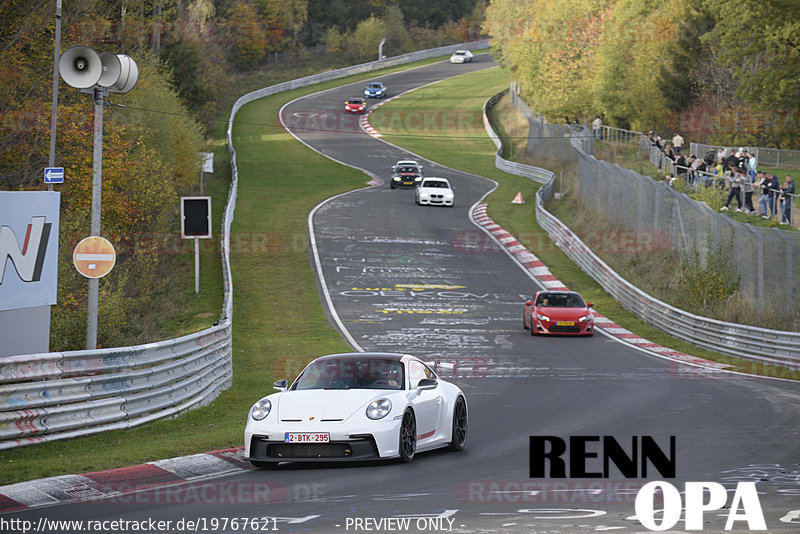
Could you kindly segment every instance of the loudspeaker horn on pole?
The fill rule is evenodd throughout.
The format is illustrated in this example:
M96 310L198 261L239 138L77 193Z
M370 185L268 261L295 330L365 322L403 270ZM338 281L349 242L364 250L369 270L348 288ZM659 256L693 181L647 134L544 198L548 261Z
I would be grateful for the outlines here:
M103 64L99 55L92 49L88 47L79 45L67 49L61 56L59 63L59 69L62 79L69 85L76 88L82 89L91 87L97 84L103 73Z
M120 77L122 69L121 61L117 55L111 52L102 52L99 56L102 63L102 73L97 83L99 85L103 87L111 87L117 82Z
M137 64L133 59L126 55L117 55L121 66L121 72L117 80L110 88L113 92L126 93L132 89L137 84L139 72Z

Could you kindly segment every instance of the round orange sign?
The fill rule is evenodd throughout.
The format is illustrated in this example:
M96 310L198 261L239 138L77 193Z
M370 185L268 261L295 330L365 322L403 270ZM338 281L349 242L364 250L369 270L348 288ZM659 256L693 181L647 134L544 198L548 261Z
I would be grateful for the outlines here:
M88 278L99 278L104 276L110 272L114 266L116 261L116 254L113 246L109 241L102 237L98 236L92 236L82 239L75 248L73 254L73 262L79 273Z

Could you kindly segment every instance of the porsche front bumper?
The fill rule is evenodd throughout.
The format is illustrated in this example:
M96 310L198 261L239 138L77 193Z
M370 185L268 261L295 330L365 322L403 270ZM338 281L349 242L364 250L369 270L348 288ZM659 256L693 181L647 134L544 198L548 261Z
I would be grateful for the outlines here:
M396 420L357 423L316 423L262 424L250 420L245 430L245 458L254 461L303 461L342 461L365 460L398 457L401 418ZM286 443L284 435L288 432L327 432L331 440L327 443Z

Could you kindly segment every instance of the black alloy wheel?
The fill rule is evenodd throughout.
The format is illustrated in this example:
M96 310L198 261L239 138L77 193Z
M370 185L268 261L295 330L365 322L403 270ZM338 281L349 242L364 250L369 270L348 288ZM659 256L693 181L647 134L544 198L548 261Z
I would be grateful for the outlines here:
M449 446L451 450L458 451L463 450L466 444L468 423L467 416L467 408L463 397L459 396L456 402L453 413L452 438Z
M407 463L412 461L415 455L416 447L416 425L414 413L410 410L406 410L403 416L400 431L400 458L402 462Z

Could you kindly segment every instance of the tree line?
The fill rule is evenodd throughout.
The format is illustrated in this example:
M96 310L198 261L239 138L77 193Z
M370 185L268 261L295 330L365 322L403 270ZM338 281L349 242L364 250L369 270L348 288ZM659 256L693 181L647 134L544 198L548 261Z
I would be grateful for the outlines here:
M490 35L495 57L510 68L527 102L554 121L563 121L565 117L577 117L589 121L599 114L608 125L647 131L654 128L676 130L694 139L715 143L800 148L797 134L800 118L800 11L795 0L492 0L486 11L485 31Z
M93 0L65 1L62 12L62 51L75 44L132 56L140 68L139 84L128 94L110 94L104 114L102 234L114 243L119 253L113 273L101 281L99 346L111 346L153 341L152 299L180 283L186 272L178 267L188 251L173 240L179 231L179 197L198 193L199 153L204 150L206 131L221 113L219 101L225 92L236 91L230 76L252 69L265 68L265 56L270 51L301 50L304 46L325 45L338 60L375 59L379 40L387 36L386 55L394 55L443 41L452 42L480 29L484 0ZM0 9L0 190L43 190L42 175L48 160L56 3L51 0L5 0ZM51 315L51 350L83 349L86 312L86 281L72 268L71 253L78 241L89 234L92 178L93 112L92 99L60 81L57 131L56 164L65 167L66 181L55 188L61 193L58 300ZM180 309L182 296L166 305Z

